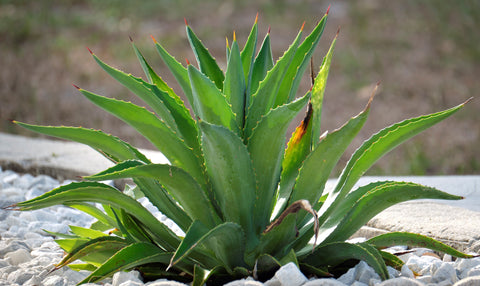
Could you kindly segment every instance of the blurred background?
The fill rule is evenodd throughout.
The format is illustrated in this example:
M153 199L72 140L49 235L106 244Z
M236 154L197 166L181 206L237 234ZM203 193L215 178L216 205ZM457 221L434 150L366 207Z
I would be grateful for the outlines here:
M381 128L407 118L446 109L459 104L471 97L477 97L458 113L404 144L383 158L369 171L368 175L411 175L478 174L480 169L479 139L480 135L480 40L480 1L472 0L445 1L421 0L387 1L251 0L201 1L167 0L125 1L115 0L44 0L40 1L0 0L0 132L37 136L10 123L9 119L36 124L81 126L105 130L141 148L153 148L129 127L84 99L72 84L96 93L142 104L127 90L108 76L92 59L87 47L110 65L137 76L144 76L129 42L130 35L157 72L180 94L175 82L157 54L151 39L151 34L183 64L185 58L195 62L185 35L184 17L221 65L225 65L225 37L231 38L234 29L242 47L258 12L259 16L259 45L270 25L273 51L276 60L290 44L305 20L305 31L309 33L331 5L328 23L314 58L317 70L337 30L341 29L333 60L325 96L322 124L324 130L334 130L363 109L377 80L382 82L373 104L371 113L366 125L342 160L341 167L360 144ZM303 94L310 86L307 72L305 80L298 93Z

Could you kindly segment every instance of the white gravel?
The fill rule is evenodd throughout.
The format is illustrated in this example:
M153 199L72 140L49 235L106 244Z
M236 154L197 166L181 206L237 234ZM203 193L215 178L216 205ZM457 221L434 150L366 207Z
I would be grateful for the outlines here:
M24 212L0 210L0 285L34 285L57 286L74 285L87 276L88 272L76 272L66 267L56 271L49 273L60 260L64 254L52 238L42 230L67 233L70 225L87 227L94 221L91 217L77 210L60 206L40 210ZM382 282L379 276L366 263L362 262L337 279L309 279L302 274L294 264L288 264L281 268L269 281L262 283L249 278L236 281L226 284L230 286L255 286L259 285L272 286L311 286L330 285L334 286L351 285L355 286L434 285L480 285L480 258L454 260L448 254L442 258L433 256L428 249L415 249L415 251L400 257L407 264L399 271L389 267L390 279ZM57 180L43 175L35 177L28 174L22 175L8 170L2 171L0 167L0 208L28 199L33 198L61 184ZM136 271L118 273L98 284L84 284L88 285L123 286L137 286L186 285L181 283L161 279L144 284ZM147 200L140 201L163 222L180 232L167 218L162 216Z

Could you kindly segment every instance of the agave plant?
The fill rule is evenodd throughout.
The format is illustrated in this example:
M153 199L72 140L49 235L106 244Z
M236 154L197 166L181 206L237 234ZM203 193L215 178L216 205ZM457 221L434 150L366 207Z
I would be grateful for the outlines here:
M165 64L178 82L192 110L187 109L180 97L150 66L132 41L133 48L146 75L146 80L127 74L108 65L91 52L94 59L106 72L143 100L149 109L127 102L101 96L77 87L86 98L130 125L168 157L170 164L154 164L137 149L118 138L98 130L73 127L40 126L17 122L20 126L41 133L87 144L115 163L114 167L76 182L55 189L31 200L12 205L9 209L32 210L62 204L86 212L98 220L89 228L71 227L71 234L54 234L60 237L57 242L68 253L56 267L69 266L74 269L86 269L92 272L82 283L98 281L118 271L134 269L140 271L145 279L166 278L182 281L193 281L193 285L216 284L247 276L265 279L282 265L293 262L305 273L318 276L330 276L347 261L364 260L376 270L382 279L388 279L387 265L402 267L403 261L381 249L394 244L420 245L460 257L471 257L431 238L411 233L390 233L378 236L363 243L346 242L356 231L378 213L399 202L422 198L456 200L461 198L429 187L407 182L380 181L354 189L356 182L377 160L398 145L461 109L464 104L439 112L406 120L381 130L363 143L353 154L341 173L334 189L325 191L325 184L341 156L362 127L368 116L373 95L360 113L333 132L321 134L320 129L323 96L336 41L335 37L314 79L311 89L297 98L297 90L325 27L328 11L303 41L303 26L283 56L274 63L268 32L257 54L257 19L242 50L234 36L230 47L227 42L227 66L224 72L187 23L187 36L196 58L198 67L187 62L186 67L177 61L154 39L155 46ZM183 233L174 232L137 201L144 196L162 213L177 224ZM136 186L120 190L98 181L132 178ZM290 123L306 107L306 116L290 137L287 131Z

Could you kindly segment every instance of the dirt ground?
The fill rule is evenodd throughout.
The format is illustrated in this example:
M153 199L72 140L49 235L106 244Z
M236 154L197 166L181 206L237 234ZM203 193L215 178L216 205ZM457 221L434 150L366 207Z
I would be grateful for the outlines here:
M185 35L184 17L220 63L225 65L225 37L231 38L234 29L240 44L244 43L258 11L260 43L270 25L274 58L278 58L293 39L304 21L308 33L331 5L327 26L314 58L317 67L340 26L340 32L325 95L323 121L324 130L333 130L363 109L376 82L381 81L380 89L373 103L369 120L340 163L340 169L360 143L382 128L407 118L438 111L457 105L472 97L477 97L455 115L404 144L378 162L368 173L372 175L478 174L480 169L480 153L478 147L480 132L480 101L478 97L480 69L480 5L478 1L455 1L455 6L438 5L436 1L317 1L269 0L245 1L145 1L139 6L136 1L50 0L46 1L0 1L0 132L37 136L10 123L9 119L36 124L82 126L105 130L141 148L153 148L141 136L117 119L98 108L80 95L72 83L101 95L142 103L98 67L85 47L88 47L107 63L137 76L144 76L128 41L130 35L158 73L180 94L179 89L158 56L150 38L151 34L182 62L187 59L193 62L194 58ZM309 87L307 75L299 93L304 93Z

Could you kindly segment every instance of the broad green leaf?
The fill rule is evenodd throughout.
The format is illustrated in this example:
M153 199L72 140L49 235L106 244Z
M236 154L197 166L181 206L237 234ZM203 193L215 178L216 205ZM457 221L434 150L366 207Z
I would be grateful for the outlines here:
M81 237L84 237L92 239L104 236L108 236L108 235L100 231L94 230L87 228L76 226L71 225L70 228L71 232Z
M175 78L182 89L184 93L190 104L196 113L195 108L193 105L193 99L191 87L188 75L187 69L182 65L172 56L154 39L153 39L158 52L162 59L169 69L172 74Z
M387 265L392 267L400 271L401 271L402 266L405 264L400 258L393 254L389 252L384 251L380 251L380 253L382 257L386 264Z
M270 39L270 33L267 33L264 39L261 47L257 56L256 57L252 67L251 76L249 84L249 95L248 99L251 100L251 95L255 94L259 86L260 82L264 80L267 74L274 66L272 53ZM247 107L250 106L251 102L250 103Z
M177 126L173 117L166 106L162 103L162 98L158 97L158 92L154 93L152 90L152 86L140 78L134 77L133 75L125 73L108 65L102 61L94 54L92 54L96 62L110 75L126 87L150 106L154 112L160 116L164 120L168 127L177 132Z
M423 235L405 232L392 232L377 236L368 240L367 243L368 243L378 248L386 248L391 246L400 245L407 245L411 247L424 247L436 251L442 252L456 257L463 258L471 258L476 256L463 253L441 242L429 237Z
M68 267L73 270L76 271L83 271L81 270L90 271L95 271L98 267L95 266L91 264L85 263L80 263L78 264L69 264Z
M194 272L193 279L191 286L202 286L205 284L205 280L207 275L207 271L196 264L195 264L194 268Z
M237 126L239 126L243 130L245 114L246 92L246 86L244 73L242 65L240 53L238 44L235 39L232 44L232 47L228 63L224 82L223 91L225 95L227 102L230 103L232 111L235 114Z
M172 250L176 248L179 243L179 239L173 232L160 222L146 209L137 201L109 186L104 184L93 182L80 182L61 186L31 200L19 203L11 207L16 207L20 210L34 210L66 203L70 204L80 202L92 202L108 204L114 207L123 209L128 213L141 221L144 226L155 234L163 239L163 247Z
M245 127L245 138L249 137L254 128L258 123L262 116L269 112L275 105L277 95L280 88L280 84L282 81L299 44L303 30L300 30L296 38L289 48L280 59L276 62L274 66L267 74L264 80L260 84L256 92L253 96L248 110Z
M223 87L223 82L225 77L222 70L219 67L216 61L209 52L208 50L202 43L195 34L189 25L186 26L187 36L188 40L195 55L197 62L202 73L204 74L214 82L217 88L221 90Z
M238 224L227 222L217 226L209 231L199 223L194 222L192 225L184 240L173 257L170 265L176 264L176 263L190 252L200 246L203 246L212 252L217 259L221 262L228 272L232 273L235 267L246 265L243 261L243 256L245 248L245 239L243 229ZM190 234L188 238L186 237Z
M409 119L408 119L381 130L363 143L354 153L342 172L335 188L331 193L318 213L323 217L327 217L340 201L347 195L358 180L377 160L403 142L409 139L428 128L445 119L463 107L468 101L460 105L440 112Z
M338 32L337 35L334 39L325 57L324 58L318 74L315 79L314 84L312 88L312 106L313 110L312 121L313 125L312 146L316 147L320 141L321 129L321 118L323 102L324 95L332 57L338 35Z
M336 222L331 225L328 220L321 226L321 231L323 235L328 236L325 240L327 242L346 240L378 213L391 206L405 201L419 199L438 199L455 200L462 199L462 197L451 195L433 188L413 183L399 182L388 182L377 185L371 189L355 203L345 215L333 232L329 231L333 227L335 227ZM322 230L325 226L325 231Z
M214 84L211 80L193 66L189 64L188 69L189 78L192 84L192 89L196 114L201 120L208 122L212 124L224 126L233 131L239 132L239 129L236 123L235 117L231 107L222 93Z
M334 242L329 244L318 246L311 254L311 248L305 250L300 260L304 263L317 267L330 266L336 266L345 261L350 259L363 260L373 268L384 280L388 278L388 272L384 263L377 250L365 244L354 244L343 242ZM371 253L375 251L378 253Z
M256 200L262 203L256 204L254 212L257 233L259 233L266 225L270 219L274 204L275 195L280 177L287 130L291 122L308 102L310 94L309 93L300 99L272 110L263 117L248 140L248 147L256 177L257 196Z
M205 161L208 174L212 183L215 197L223 216L224 221L229 221L237 223L242 226L247 236L247 241L253 242L252 236L254 236L253 223L254 215L244 215L253 213L256 194L255 183L255 176L248 150L239 137L231 131L221 126L213 125L201 121L200 126L202 134L202 147L204 151Z
M78 127L67 127L63 126L59 127L51 126L44 126L32 125L15 121L14 123L29 130L58 138L70 140L87 145L91 147L112 161L117 163L124 160L133 159L137 159L149 164L150 162L145 156L132 146L116 137L98 130L89 129Z
M255 57L255 53L257 44L258 32L258 13L256 18L246 42L244 48L241 52L241 57L244 74L244 76L246 83L246 97L247 101L244 103L247 108L249 105L248 99L250 94L250 81L252 74L253 65Z
M186 233L184 238L176 250L173 256L171 257L169 265L167 269L171 267L187 256L193 249L199 245L201 239L209 230L209 228L199 221L195 220L190 227Z
M288 253L288 249L284 248L294 239L297 234L296 221L295 213L293 213L288 215L279 225L275 227L270 231L266 233L262 233L260 239L260 243L256 249L256 254L268 253L276 257L283 257Z
M181 167L190 172L199 182L203 183L203 172L200 164L200 160L186 145L162 120L158 119L155 115L144 108L131 103L118 100L97 95L82 89L80 89L83 95L94 103L130 125L146 138L164 154L173 165Z
M208 200L205 192L197 182L187 173L183 170L175 166L159 164L150 164L148 165L134 166L130 168L126 168L122 170L113 170L104 174L99 173L85 178L86 179L99 181L104 180L110 180L122 178L151 178L157 180L168 190L170 194L182 207L193 220L197 219L210 228L220 222L220 218L213 212L213 208Z
M168 263L171 253L165 252L153 244L147 243L136 243L123 248L114 255L86 278L78 284L89 283L93 283L111 275L116 272L131 269L137 266L149 263Z
M57 269L67 265L74 261L82 258L90 253L94 253L101 250L108 250L113 251L112 255L113 254L128 244L122 239L114 236L104 236L94 239L90 240L83 244L69 251L68 253L56 266Z
M309 65L310 60L319 42L320 38L323 33L327 18L327 13L321 20L312 31L299 46L286 73L284 80L282 81L275 105L281 105L291 101L296 97L297 90L306 69Z

